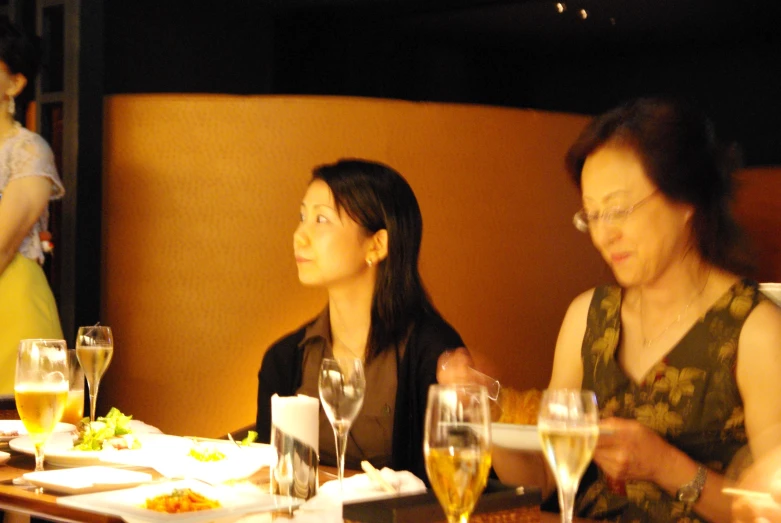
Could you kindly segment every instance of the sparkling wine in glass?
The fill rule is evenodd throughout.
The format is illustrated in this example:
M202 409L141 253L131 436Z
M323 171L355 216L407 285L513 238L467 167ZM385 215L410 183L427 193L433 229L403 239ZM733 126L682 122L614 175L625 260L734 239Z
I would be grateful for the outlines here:
M363 404L366 385L364 370L362 360L353 358L342 358L336 359L324 358L321 365L318 385L320 398L325 412L333 428L335 436L338 476L341 491L344 473L346 445L350 427L357 416Z
M491 465L491 424L489 400L485 386L471 384L456 384L452 385L432 385L429 389L425 421L424 450L426 470L434 492L445 513L448 523L467 523L478 499L485 487Z
M599 433L598 424L599 417L596 397L593 391L566 389L548 389L543 393L538 418L538 430L544 454L554 474L557 484L562 523L572 523L575 496L581 477L591 460L597 443Z
M86 327L80 327L77 334L76 349L78 360L85 374L88 384L90 400L90 422L95 421L96 407L100 381L111 361L113 354L113 337L110 327L97 325Z
M69 375L67 348L65 340L27 339L20 341L17 358L14 390L17 410L33 444L35 451L36 471L42 471L44 460L44 445L49 439L57 424L61 419L68 399Z
M75 349L68 349L68 360L70 377L68 399L61 422L76 425L84 418L84 374L79 363Z

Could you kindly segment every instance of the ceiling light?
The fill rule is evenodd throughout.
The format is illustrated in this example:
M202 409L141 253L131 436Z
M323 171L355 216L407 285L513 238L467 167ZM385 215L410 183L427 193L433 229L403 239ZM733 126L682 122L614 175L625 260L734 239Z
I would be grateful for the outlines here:
M563 2L557 2L556 5L557 12L560 14L566 11L567 8L565 3Z
M585 10L587 9L580 9L579 13L581 18L585 21L588 17L588 12Z

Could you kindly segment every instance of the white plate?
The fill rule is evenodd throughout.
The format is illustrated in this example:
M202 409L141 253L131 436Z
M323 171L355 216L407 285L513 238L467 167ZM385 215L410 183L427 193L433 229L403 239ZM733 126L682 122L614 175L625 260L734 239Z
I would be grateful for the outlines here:
M163 433L160 429L154 426L150 425L138 420L130 420L129 425L131 430L133 434L154 433Z
M500 423L491 423L491 430L492 444L499 447L517 450L525 450L542 451L538 433L537 425L524 425Z
M11 455L10 454L6 452L0 451L0 464L3 464L9 460Z
M170 453L180 452L190 444L187 439L174 436L152 433L140 433L136 435L141 444L141 449L90 451L73 450L73 435L69 433L58 433L53 435L44 447L45 460L50 464L65 467L77 467L95 465L104 465L108 463L121 463L126 459L126 455L144 455L148 461ZM9 441L9 447L15 451L34 455L34 446L29 436L22 436Z
M152 476L148 473L100 466L92 466L67 469L39 471L24 474L24 478L35 485L57 492L68 494L81 494L133 487L152 480Z
M164 477L198 479L212 484L247 478L263 467L272 465L276 460L276 452L272 446L259 444L240 448L230 441L213 441L197 443L185 437L186 445L172 449L164 455L150 451L133 453L122 452L110 458L113 463L130 466L155 468ZM190 455L190 450L196 445L200 447L218 450L225 455L224 459L217 461L200 461Z
M491 427L492 439L493 445L504 448L516 450L537 451L542 451L542 448L538 433L537 425L524 425L501 423L492 423ZM612 435L615 431L607 429L600 429L599 435Z
M21 420L0 420L0 442L7 442L17 437L27 435L28 433ZM72 432L76 430L75 425L64 423L58 423L55 428L54 433L62 432ZM8 432L15 432L15 435L3 435Z
M99 493L61 497L57 499L57 503L86 511L118 516L128 521L177 522L185 521L189 522L213 520L231 515L236 516L251 512L270 511L278 508L291 506L291 498L273 496L267 493L267 489L248 483L230 486L225 485L216 487L192 480L183 480L139 486L135 488ZM170 493L175 489L189 488L209 498L220 502L220 507L201 511L175 514L156 512L143 507L146 499ZM298 506L295 501L292 506Z

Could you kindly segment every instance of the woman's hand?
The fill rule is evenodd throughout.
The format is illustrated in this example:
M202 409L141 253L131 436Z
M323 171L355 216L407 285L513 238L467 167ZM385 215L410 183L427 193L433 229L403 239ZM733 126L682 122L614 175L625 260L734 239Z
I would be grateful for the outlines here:
M644 480L655 481L669 446L657 433L635 420L616 418L609 418L600 423L601 434L594 454L594 460L607 476L618 482L629 480Z
M439 356L437 366L437 382L445 385L470 382L470 371L474 364L470 352L464 347L460 347L455 349L444 352Z

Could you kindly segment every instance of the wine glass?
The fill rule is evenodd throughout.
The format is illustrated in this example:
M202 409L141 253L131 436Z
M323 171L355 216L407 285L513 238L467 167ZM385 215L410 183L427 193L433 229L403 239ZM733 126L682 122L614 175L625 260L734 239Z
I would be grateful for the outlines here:
M68 399L69 381L68 359L66 342L62 340L36 339L27 339L19 341L14 388L17 411L33 443L35 451L35 471L42 471L44 460L44 445L49 439L57 424L61 419Z
M450 385L432 385L429 389L425 421L424 450L426 470L433 490L446 515L448 523L467 523L476 503L486 484L491 464L491 436L489 400L485 386L471 384L454 384Z
M87 379L90 399L90 421L95 422L96 406L100 381L111 361L113 354L113 339L111 327L96 325L87 327L80 327L77 334L76 347L77 357Z
M68 362L70 375L68 401L61 422L76 425L84 418L84 383L85 377L77 356L75 349L68 349Z
M321 402L334 431L335 436L338 476L341 491L344 473L346 447L348 434L353 421L357 416L362 406L364 398L366 383L362 360L353 358L342 358L336 359L324 358L321 365L318 385Z
M561 389L548 389L543 393L538 418L538 430L544 454L556 478L562 523L572 523L575 496L581 477L592 458L599 434L597 401L594 392L585 390Z

